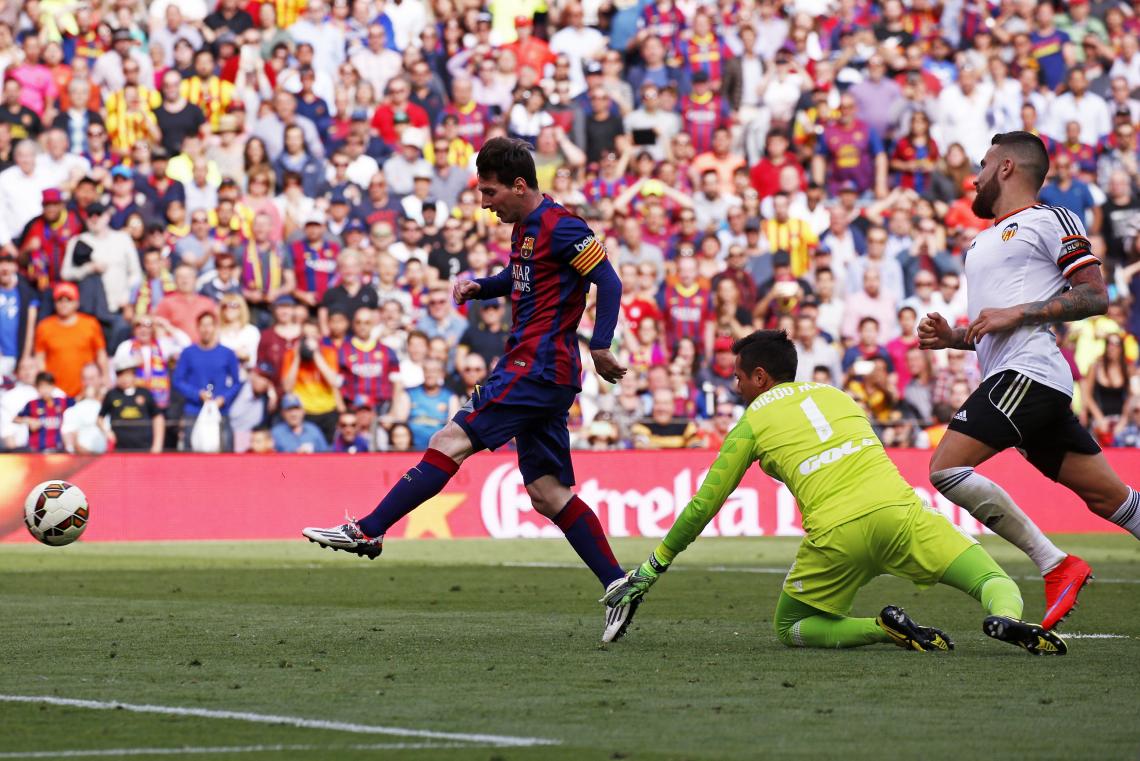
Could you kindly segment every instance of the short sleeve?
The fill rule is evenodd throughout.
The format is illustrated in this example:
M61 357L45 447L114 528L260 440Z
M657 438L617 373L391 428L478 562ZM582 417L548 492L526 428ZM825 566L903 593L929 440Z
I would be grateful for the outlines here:
M556 257L566 262L581 275L585 276L606 258L606 251L604 246L585 222L579 218L570 216L560 219L551 231L553 248ZM524 239L523 246L527 245Z
M1049 207L1057 223L1054 238L1048 242L1056 257L1056 263L1063 277L1070 278L1078 271L1086 267L1100 264L1099 260L1092 254L1091 245L1087 237L1084 226L1078 217L1070 211L1062 207Z
M93 348L96 352L106 349L106 344L103 332L98 322L94 317L90 317L89 327L91 334L91 343Z
M294 258L290 247L283 245L278 245L278 249L280 256L283 270L294 270Z

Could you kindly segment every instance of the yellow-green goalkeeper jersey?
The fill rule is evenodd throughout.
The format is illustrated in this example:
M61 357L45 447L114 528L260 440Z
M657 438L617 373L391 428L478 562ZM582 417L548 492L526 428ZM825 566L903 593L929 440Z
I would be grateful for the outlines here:
M742 479L749 466L757 460L766 473L786 484L798 502L804 529L809 534L820 533L886 506L911 504L918 499L912 487L906 483L876 437L863 410L843 390L823 384L790 382L779 384L755 399L725 440L705 480L656 550L659 561L666 565L698 536Z

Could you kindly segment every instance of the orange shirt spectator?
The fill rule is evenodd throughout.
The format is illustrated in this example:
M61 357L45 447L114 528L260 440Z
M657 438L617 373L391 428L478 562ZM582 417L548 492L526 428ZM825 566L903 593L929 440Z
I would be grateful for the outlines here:
M35 329L34 351L42 367L54 376L58 387L70 397L78 397L83 390L82 369L86 364L95 363L103 373L107 372L107 357L105 341L100 323L92 316L79 313L79 293L75 284L67 282L56 283L53 292L56 314L45 318Z
M735 194L734 174L738 169L748 167L744 157L731 151L731 132L726 128L717 128L713 136L712 149L697 155L690 164L689 172L695 183L708 171L716 171L721 192L727 194Z
M515 28L518 34L518 40L503 47L515 53L518 68L531 68L541 78L545 71L547 65L553 65L557 58L550 49L549 44L544 40L533 35L533 20L527 16L518 16L515 20Z
M337 351L331 346L319 343L319 333L314 326L305 325L304 345L287 348L283 358L283 386L287 393L293 393L299 398L307 415L318 416L335 412L340 405L336 387L332 384L338 373L338 362ZM315 360L318 352L324 368Z

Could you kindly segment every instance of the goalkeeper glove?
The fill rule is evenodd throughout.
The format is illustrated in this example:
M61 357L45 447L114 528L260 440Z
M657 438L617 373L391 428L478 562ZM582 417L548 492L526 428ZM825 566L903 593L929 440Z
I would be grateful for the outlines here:
M631 604L643 597L657 580L668 568L668 564L661 563L657 558L655 553L651 553L650 557L637 568L631 571L624 577L612 583L600 601L610 607L623 607Z

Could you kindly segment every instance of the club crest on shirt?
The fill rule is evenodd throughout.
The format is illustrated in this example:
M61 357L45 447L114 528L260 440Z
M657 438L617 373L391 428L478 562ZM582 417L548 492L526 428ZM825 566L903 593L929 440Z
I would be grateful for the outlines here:
M520 249L520 256L524 259L529 259L533 254L535 243L535 237L531 236L525 236Z
M1001 236L1003 242L1009 241L1011 239L1015 236L1018 230L1018 224L1015 222L1006 226L1003 230Z

